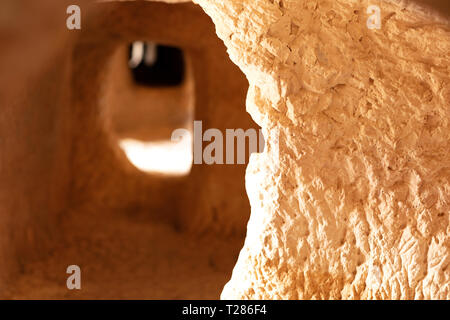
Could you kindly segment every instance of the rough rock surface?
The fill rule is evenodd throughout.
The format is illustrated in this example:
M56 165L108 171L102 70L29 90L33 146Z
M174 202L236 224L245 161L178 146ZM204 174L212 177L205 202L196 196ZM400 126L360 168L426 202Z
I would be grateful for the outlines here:
M267 146L265 154L253 155L247 170L246 183L252 208L247 237L231 279L222 293L222 298L307 299L325 298L340 299L416 298L450 299L449 243L450 179L450 29L447 20L403 2L334 1L268 0L196 0L213 19L219 36L225 43L231 58L245 73L250 83L246 107L254 119L265 131ZM368 29L366 9L371 3L381 7L381 29Z
M248 83L239 68L229 60L225 46L215 33L214 24L200 7L191 3L171 4L136 1L105 2L77 1L81 8L81 30L68 30L66 26L66 10L71 1L1 0L0 5L0 40L4 45L0 51L0 234L0 298L79 299L131 298L162 299L217 299L231 272L243 243L250 207L244 186L245 165L233 166L195 165L188 176L170 177L140 172L126 158L118 144L113 115L119 113L125 128L152 127L146 134L156 139L169 139L173 128L184 123L184 111L173 94L168 102L166 90L143 89L127 83L123 76L123 68L127 69L127 49L132 41L147 40L182 48L195 80L195 119L203 121L204 128L247 128L256 126L243 107ZM68 291L66 267L73 264L79 265L82 272L82 290ZM143 104L153 113L153 119L142 117ZM131 117L124 120L123 110Z

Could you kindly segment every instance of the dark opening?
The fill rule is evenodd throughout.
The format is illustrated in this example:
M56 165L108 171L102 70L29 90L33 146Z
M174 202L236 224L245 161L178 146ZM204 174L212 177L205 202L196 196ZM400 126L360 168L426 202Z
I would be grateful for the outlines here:
M162 86L177 86L183 84L185 73L185 63L183 53L179 48L168 46L159 45L151 42L135 42L130 45L129 54L129 65L135 82L140 85L157 87Z

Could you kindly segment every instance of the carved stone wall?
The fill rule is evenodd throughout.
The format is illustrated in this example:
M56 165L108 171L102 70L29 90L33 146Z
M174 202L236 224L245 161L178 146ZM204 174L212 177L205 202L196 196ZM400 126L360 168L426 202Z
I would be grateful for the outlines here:
M247 169L246 182L252 210L245 244L230 281L222 292L222 298L307 299L327 298L338 299L419 298L448 299L450 295L449 243L450 181L450 29L447 19L407 3L377 1L381 14L381 29L368 29L366 10L373 1L292 1L286 0L228 1L196 0L215 21L218 35L225 43L231 58L245 73L250 83L247 99L247 110L268 135L268 152L253 156ZM280 139L273 139L275 131Z

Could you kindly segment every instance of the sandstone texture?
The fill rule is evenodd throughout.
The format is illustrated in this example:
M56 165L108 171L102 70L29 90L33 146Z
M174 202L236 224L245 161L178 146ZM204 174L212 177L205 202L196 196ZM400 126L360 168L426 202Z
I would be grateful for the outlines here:
M247 170L246 183L252 209L245 243L230 281L221 295L225 299L448 299L450 295L449 245L450 179L450 29L447 18L416 4L405 2L266 0L230 1L196 0L213 19L219 36L225 43L231 58L247 76L250 86L247 98L247 110L266 133L267 149L263 154L253 155ZM381 8L381 29L369 29L366 24L368 17L366 10L373 3Z

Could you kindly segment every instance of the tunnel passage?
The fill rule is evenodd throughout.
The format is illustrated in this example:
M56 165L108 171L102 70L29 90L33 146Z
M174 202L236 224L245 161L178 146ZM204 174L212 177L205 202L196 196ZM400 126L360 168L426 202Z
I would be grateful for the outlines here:
M160 175L144 175L130 167L114 141L117 131L113 127L113 120L125 122L124 111L135 115L133 129L144 128L146 135L155 139L170 139L173 129L192 126L191 120L201 120L204 128L216 128L224 132L229 128L257 128L244 109L245 97L248 84L245 78L229 59L224 46L215 34L213 24L201 9L191 4L133 3L98 4L98 17L93 10L91 24L84 30L74 51L72 90L75 94L73 99L75 139L73 169L77 174L74 178L73 198L78 203L97 200L112 207L144 207L157 208L160 213L175 199L189 215L181 214L174 218L183 228L201 231L215 229L225 234L244 233L249 207L244 188L245 165L227 166L195 165L187 177L170 179ZM115 79L120 56L130 43L137 40L147 40L163 45L181 48L186 60L186 79L184 84L178 87L146 88L132 85L120 87L121 78ZM148 110L152 113L147 122L140 122L144 116L139 116L138 104L147 99ZM171 207L165 217L175 211Z
M79 264L84 272L84 286L81 292L71 292L69 298L218 298L224 285L229 279L243 241L250 208L244 185L245 165L193 165L185 175L143 172L131 162L120 142L128 138L144 141L168 140L175 128L190 128L193 120L201 120L204 128L216 128L223 132L230 128L257 128L244 108L248 83L240 71L229 59L223 43L217 38L212 21L200 8L192 4L171 4L144 2L108 2L90 6L83 29L77 37L70 58L70 107L67 115L70 124L71 164L70 191L67 209L60 217L62 239L48 260L41 260L25 268L23 275L11 292L13 297L67 297L65 274L57 272L72 264ZM151 43L180 50L184 58L185 68L182 81L169 82L166 78L161 83L149 82L129 70L129 48L135 42ZM29 279L40 285L30 288Z
M112 58L107 71L107 83L104 95L111 124L110 131L117 139L119 145L131 163L141 171L155 174L160 173L172 176L179 176L188 175L192 168L192 125L194 118L195 98L193 72L187 63L184 51L180 47L166 46L151 41L134 41L129 45L120 45L117 49ZM179 139L172 141L172 133L178 129L184 129L188 132Z

